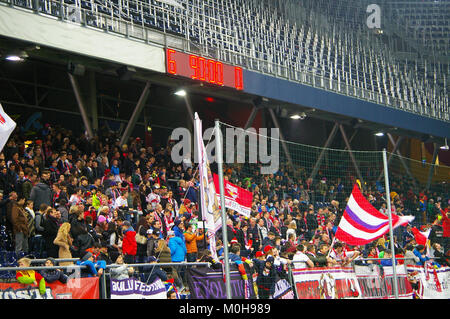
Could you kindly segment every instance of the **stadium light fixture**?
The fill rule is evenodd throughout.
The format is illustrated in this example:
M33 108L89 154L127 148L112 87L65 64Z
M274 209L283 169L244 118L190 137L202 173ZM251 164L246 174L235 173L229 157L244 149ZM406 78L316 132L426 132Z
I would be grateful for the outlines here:
M299 114L294 114L289 117L294 120L300 120L298 119L302 120L306 118L306 113L303 112Z
M383 137L384 135L384 133L382 132L378 132L374 134L379 137Z
M28 58L28 54L24 51L13 51L5 57L6 60L14 62L20 62L24 61L24 59Z
M447 142L447 138L445 138L445 145L441 146L440 149L445 150L449 150L449 146Z
M187 95L185 94L187 94L185 90L181 89L177 91L176 90L175 95L183 97Z

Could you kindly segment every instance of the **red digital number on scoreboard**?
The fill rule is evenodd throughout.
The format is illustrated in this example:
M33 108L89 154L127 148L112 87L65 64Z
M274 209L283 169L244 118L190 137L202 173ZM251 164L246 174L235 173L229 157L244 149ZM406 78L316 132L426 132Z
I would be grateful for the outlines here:
M166 68L167 73L184 77L216 85L230 87L239 90L243 90L243 72L242 68L229 65L224 63L194 55L181 52L171 49L167 49L166 54L167 57Z

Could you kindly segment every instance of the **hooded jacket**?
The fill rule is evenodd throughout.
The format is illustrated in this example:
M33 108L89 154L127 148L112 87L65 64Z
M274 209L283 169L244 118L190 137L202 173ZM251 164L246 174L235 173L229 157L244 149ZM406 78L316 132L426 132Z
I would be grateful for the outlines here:
M175 237L170 238L169 242L169 246L171 253L172 262L184 262L187 251L185 243L181 240L181 238L175 236Z
M52 191L49 186L45 183L41 182L37 184L31 189L30 198L34 203L34 207L39 210L40 205L43 203L47 204L48 206L52 206Z

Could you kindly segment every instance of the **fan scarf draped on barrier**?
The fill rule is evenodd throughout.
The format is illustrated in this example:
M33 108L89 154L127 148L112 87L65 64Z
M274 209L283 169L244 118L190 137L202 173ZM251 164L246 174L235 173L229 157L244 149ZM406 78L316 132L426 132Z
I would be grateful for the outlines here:
M356 183L349 199L343 215L337 229L335 238L350 245L365 245L381 237L389 231L389 218L374 208L362 194ZM413 220L414 216L399 216L395 214L392 214L392 225L393 229L401 225L405 225Z

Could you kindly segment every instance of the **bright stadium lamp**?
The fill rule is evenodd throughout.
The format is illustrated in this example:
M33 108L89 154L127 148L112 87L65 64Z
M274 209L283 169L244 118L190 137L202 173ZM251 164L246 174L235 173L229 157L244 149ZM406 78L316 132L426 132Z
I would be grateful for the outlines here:
M185 90L181 89L177 91L176 90L175 95L183 97L187 95L185 94L187 94Z
M374 134L379 137L383 137L384 135L384 133L382 132L378 132Z
M14 62L20 62L24 61L24 59L28 58L28 54L24 51L13 51L5 57L6 60Z
M296 120L300 120L298 119L302 120L306 118L306 114L307 113L303 112L299 114L294 114L290 116L290 118Z
M447 138L445 138L445 145L441 146L440 149L445 150L449 150L449 146L447 142Z

